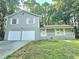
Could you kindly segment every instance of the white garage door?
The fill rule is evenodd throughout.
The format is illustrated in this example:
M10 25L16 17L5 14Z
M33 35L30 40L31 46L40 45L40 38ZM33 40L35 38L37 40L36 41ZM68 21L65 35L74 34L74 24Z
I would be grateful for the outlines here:
M35 31L22 31L22 33L21 35L21 31L9 31L8 40L35 40Z
M9 31L8 40L20 40L20 36L21 32L19 31Z
M23 31L22 34L22 40L35 40L35 31Z

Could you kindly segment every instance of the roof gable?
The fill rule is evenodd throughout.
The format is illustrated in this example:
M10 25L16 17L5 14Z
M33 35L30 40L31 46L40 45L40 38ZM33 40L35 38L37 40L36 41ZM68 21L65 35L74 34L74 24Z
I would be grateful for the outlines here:
M5 17L6 18L11 17L18 14L19 13L24 11L26 13L37 17L41 17L42 16L38 15L28 12L24 10L20 10L20 11L14 13Z

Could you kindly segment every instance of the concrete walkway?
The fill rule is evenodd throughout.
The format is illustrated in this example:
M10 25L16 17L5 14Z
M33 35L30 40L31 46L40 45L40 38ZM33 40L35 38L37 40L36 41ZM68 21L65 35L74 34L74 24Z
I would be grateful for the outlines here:
M31 41L0 41L0 59L3 59L7 56L11 54L26 44L30 42Z

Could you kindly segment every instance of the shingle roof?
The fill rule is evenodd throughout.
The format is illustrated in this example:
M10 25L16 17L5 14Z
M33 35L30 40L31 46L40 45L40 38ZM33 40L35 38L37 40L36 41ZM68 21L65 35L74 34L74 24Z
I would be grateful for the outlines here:
M69 25L44 25L46 26L39 28L42 29L48 29L59 28L75 28L73 26Z

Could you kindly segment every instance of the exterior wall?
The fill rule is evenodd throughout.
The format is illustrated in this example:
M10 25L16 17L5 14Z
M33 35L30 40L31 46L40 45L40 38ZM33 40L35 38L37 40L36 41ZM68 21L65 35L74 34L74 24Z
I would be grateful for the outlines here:
M26 11L23 11L11 17L7 18L7 20L5 32L5 39L3 40L8 40L8 32L11 31L30 31L34 30L35 32L35 39L39 39L39 34L40 36L39 30L40 32L39 25L40 25L39 22L39 17L35 16L25 12ZM17 19L16 18L19 20L19 24L10 24L10 22L11 18ZM35 24L26 24L26 20L27 18L32 20L35 19Z
M15 29L28 28L30 29L35 28L33 29L39 28L39 19L38 21L39 17L34 16L27 13L23 11L24 12L21 12L18 14L8 18L7 23L7 28L5 29ZM11 18L15 18L13 19L17 18L19 20L19 24L15 24L15 25L12 24L11 26L10 21ZM28 19L26 18L31 19L33 20L35 17L36 21L35 19L36 23L34 24L26 24L26 19ZM24 14L23 15L23 13L24 13Z
M65 35L57 36L56 36L54 32L47 32L47 36L43 37L41 35L41 39L75 39L75 34L72 32L66 32Z

